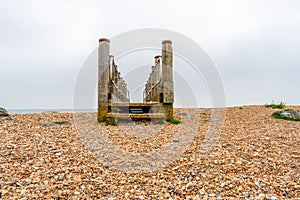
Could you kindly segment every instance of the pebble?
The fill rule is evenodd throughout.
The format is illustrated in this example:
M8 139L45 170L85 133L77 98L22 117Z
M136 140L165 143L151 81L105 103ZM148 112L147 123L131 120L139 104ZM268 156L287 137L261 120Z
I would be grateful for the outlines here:
M77 131L75 115L67 113L49 113L12 115L13 119L0 124L0 199L103 199L219 199L253 199L273 200L289 198L296 199L299 195L299 187L300 123L274 119L271 115L274 110L258 106L244 106L243 109L235 108L227 108L222 134L218 136L213 135L206 135L207 130L213 130L218 123L203 123L208 119L217 119L213 115L219 113L218 109L210 110L204 114L203 109L199 111L200 121L198 132L191 145L185 148L183 156L156 171L147 173L131 173L115 170L111 162L101 163L95 155L84 148L81 135ZM121 126L128 132L122 133L119 126L113 127L99 124L100 127L106 130L107 138L123 151L143 153L150 152L170 144L182 144L184 140L174 135L182 125L173 125L166 123L162 125L138 124L139 130L146 128L146 133L140 138L133 126L125 125ZM73 122L66 126L42 126L45 122ZM156 128L165 128L165 132L155 133ZM180 113L187 113L184 109L174 109ZM87 115L89 120L96 115L92 113ZM210 141L210 137L218 137L217 141ZM210 150L205 154L201 153L204 148ZM87 130L85 137L92 133ZM189 116L192 124L194 116ZM176 115L181 118L186 115ZM86 127L92 127L87 122ZM202 146L205 140L207 146Z
M200 191L201 196L202 195L206 194L205 190L203 189L205 188L201 188Z
M64 174L60 174L58 179L60 180L58 181L62 181L65 177L65 174L63 173Z
M204 121L209 122L215 122L219 121L219 119L213 118L209 118Z

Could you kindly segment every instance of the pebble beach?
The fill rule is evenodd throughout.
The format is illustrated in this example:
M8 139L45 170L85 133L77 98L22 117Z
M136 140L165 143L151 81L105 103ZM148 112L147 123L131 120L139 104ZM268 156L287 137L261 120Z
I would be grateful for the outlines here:
M275 119L270 115L278 109L266 108L262 106L225 107L225 118L221 120L214 116L218 109L195 109L189 110L194 114L183 120L186 111L182 109L175 109L175 116L183 122L179 124L154 124L147 122L134 122L121 124L117 126L108 126L103 123L95 123L95 113L85 114L83 118L73 113L61 113L55 112L28 114L11 114L12 120L0 120L0 199L142 199L262 199L300 199L300 122ZM153 151L157 151L171 144L186 145L183 152L167 160L168 155L159 154L155 161L144 159L145 163L153 168L143 171L143 163L139 165L130 164L131 168L127 170L128 164L118 163L118 155L113 155L108 151L98 148L102 140L98 138L97 134L100 129L111 144L121 150L126 155L130 153L139 155ZM184 135L177 134L181 129L194 134L191 140L184 142ZM208 135L209 130L212 134L215 127L218 134ZM287 106L294 109L300 110L300 106Z

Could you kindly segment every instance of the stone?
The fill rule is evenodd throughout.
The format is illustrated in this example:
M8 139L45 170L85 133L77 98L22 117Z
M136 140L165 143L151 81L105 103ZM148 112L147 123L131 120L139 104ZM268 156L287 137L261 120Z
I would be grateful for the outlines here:
M168 189L168 192L174 192L175 189L174 186L170 186Z
M272 114L272 116L276 118L280 118L294 120L299 120L300 122L300 112L292 109L287 109L285 110L277 111Z
M5 117L9 116L9 114L6 109L0 107L0 117Z
M175 116L188 116L188 113L182 112L178 113L176 113Z
M203 189L205 188L201 188L199 193L202 195L203 195L207 192Z
M9 114L5 108L0 107L0 122L6 120L13 120L13 119Z
M140 200L144 200L144 197L143 196L139 196L139 198Z
M177 139L172 139L172 142L176 143L179 142L181 142Z
M211 108L209 108L203 111L206 113L211 113L216 112L216 110Z
M189 189L187 188L193 187L196 185L192 182L188 182L185 187L185 188Z
M179 195L183 193L182 189L176 188L174 191L174 193Z
M55 126L59 126L59 125L52 122L45 122L45 124L44 122L42 126L46 127Z
M60 173L58 180L59 178L59 182L60 181L64 180L65 176L65 174L63 172L61 175Z
M54 122L47 122L43 123L42 127L43 126L46 127L55 126L68 125L66 126L71 125L71 123L67 121L56 121Z
M12 185L16 183L15 179L11 178L8 184Z
M209 118L204 121L209 122L215 122L219 121L219 119L213 118Z
M53 123L60 125L68 125L66 126L71 125L71 123L67 121L56 121Z

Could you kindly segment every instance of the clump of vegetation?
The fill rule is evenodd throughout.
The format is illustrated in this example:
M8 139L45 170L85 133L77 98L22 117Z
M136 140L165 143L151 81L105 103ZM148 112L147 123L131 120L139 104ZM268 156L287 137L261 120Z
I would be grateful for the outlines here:
M172 124L180 124L182 122L179 120L175 119L171 119L170 122Z
M281 101L282 102L275 103L273 100L271 104L267 104L266 102L265 107L268 107L266 108L270 107L274 109L278 108L279 109L283 109L284 108L286 104L285 103Z
M117 124L116 120L112 117L107 117L106 120L106 125L111 125L116 126Z

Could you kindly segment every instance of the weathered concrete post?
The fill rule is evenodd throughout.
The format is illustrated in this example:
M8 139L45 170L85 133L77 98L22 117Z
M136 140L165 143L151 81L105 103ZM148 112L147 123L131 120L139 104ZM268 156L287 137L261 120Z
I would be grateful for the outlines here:
M108 39L104 38L100 38L99 41L98 62L98 121L101 122L105 122L106 120L106 115L108 111L108 103L109 99L108 95L109 91L109 64L110 60L109 55L109 45L110 41Z
M163 41L162 42L162 93L163 91L162 96L163 104L165 108L166 111L165 116L166 120L171 120L173 117L173 109L174 95L173 90L174 92L173 75L173 58L172 41L170 40L165 40Z

